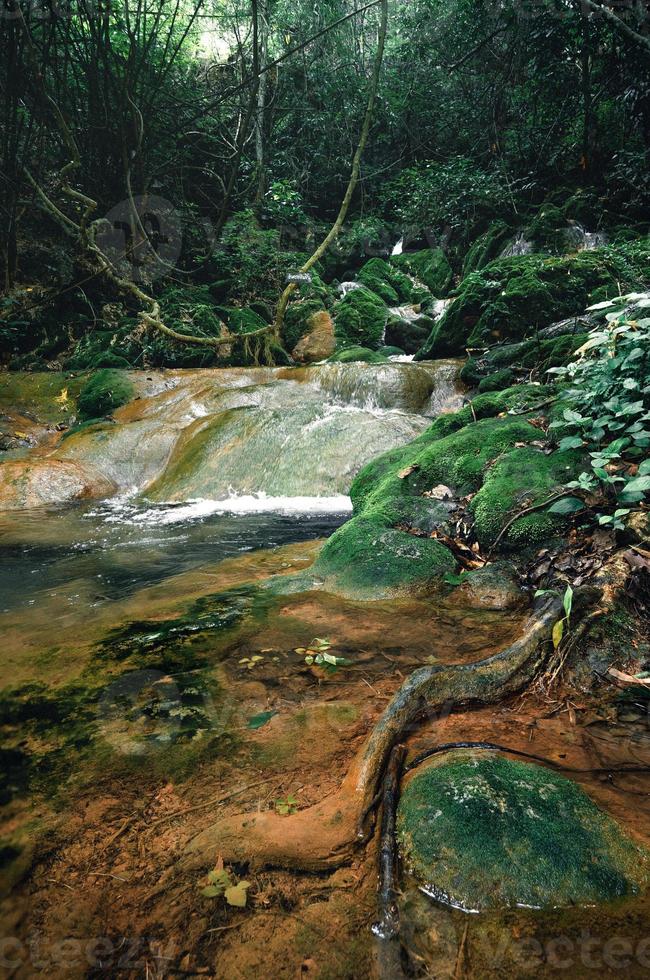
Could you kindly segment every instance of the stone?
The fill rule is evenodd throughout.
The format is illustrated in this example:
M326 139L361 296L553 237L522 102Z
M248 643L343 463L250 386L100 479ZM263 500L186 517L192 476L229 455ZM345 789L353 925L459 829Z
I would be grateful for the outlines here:
M614 820L598 808L578 784L541 765L513 760L493 752L458 750L431 759L416 770L403 790L398 809L398 836L405 865L428 894L454 907L476 911L493 908L524 907L540 908L592 904L639 893L650 881L650 853L634 842Z

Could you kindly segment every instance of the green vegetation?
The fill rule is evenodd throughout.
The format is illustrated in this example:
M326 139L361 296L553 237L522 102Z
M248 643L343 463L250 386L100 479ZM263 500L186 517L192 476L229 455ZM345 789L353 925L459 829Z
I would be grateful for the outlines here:
M376 349L382 345L382 340L388 316L388 312L385 302L365 286L349 291L334 307L335 334L339 347L351 347L358 346Z
M120 371L106 369L98 371L91 376L80 391L77 401L80 421L86 421L92 419L98 419L111 414L116 409L127 403L132 398L134 393L133 386L127 375Z
M634 843L610 817L601 812L577 784L545 767L484 753L453 752L418 771L403 791L398 810L398 832L406 862L423 884L440 899L470 911L513 906L546 907L600 902L637 893L650 879L650 855Z
M551 371L567 384L552 429L561 432L560 449L579 449L590 456L590 468L566 485L573 491L588 495L600 491L606 512L599 515L599 524L622 529L628 516L650 493L650 426L650 315L650 294L636 294L600 304L591 311L602 318L576 353L579 357L566 367L555 368ZM556 511L567 513L582 508L581 499L568 497L555 504Z
M500 259L467 276L457 289L454 302L435 326L429 339L418 355L420 359L464 354L466 348L488 347L502 341L518 341L562 318L576 315L596 299L601 300L619 295L621 289L642 285L650 276L650 243L646 241L634 247L610 247L559 258L529 255Z

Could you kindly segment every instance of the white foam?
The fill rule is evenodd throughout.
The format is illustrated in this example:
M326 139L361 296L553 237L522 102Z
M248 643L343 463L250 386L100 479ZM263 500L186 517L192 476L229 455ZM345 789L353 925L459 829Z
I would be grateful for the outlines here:
M329 497L287 496L271 496L261 492L253 494L232 494L227 498L219 500L202 499L192 500L179 504L163 504L145 509L136 507L123 501L106 501L106 510L102 516L110 523L129 523L147 526L158 526L184 523L221 514L249 514L272 513L289 515L314 514L348 514L353 510L349 496L337 495Z

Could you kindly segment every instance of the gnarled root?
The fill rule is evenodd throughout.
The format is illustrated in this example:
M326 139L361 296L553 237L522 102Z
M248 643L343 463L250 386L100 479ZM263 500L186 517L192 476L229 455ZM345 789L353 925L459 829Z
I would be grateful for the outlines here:
M181 862L181 868L204 868L212 863L219 852L226 861L317 870L335 867L349 860L358 844L366 838L368 820L372 817L377 792L391 748L406 735L416 719L446 704L452 707L470 703L483 704L495 703L529 684L547 655L553 625L562 614L559 600L551 599L529 619L521 637L501 653L474 664L429 666L416 670L404 683L390 702L338 791L318 804L288 817L269 812L251 813L220 821L190 841Z

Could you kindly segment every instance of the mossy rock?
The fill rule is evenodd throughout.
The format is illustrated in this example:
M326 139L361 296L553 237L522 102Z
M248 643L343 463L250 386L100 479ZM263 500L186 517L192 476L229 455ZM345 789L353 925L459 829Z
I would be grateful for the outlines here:
M552 368L565 365L574 359L575 351L587 340L587 334L579 330L581 322L579 320L576 330L546 339L530 340L512 344L503 344L488 350L483 354L470 357L461 370L460 377L463 382L471 386L478 386L480 391L498 390L499 387L508 387L515 379L515 372L544 379L547 372ZM503 384L508 373L510 380Z
M388 321L385 333L385 339L388 344L400 347L408 354L415 354L426 340L430 332L433 321L424 315L417 320L409 320L396 316L391 316Z
M379 351L374 351L364 347L356 346L344 349L336 353L329 358L329 362L340 363L364 362L367 363L386 363L387 357Z
M650 854L626 836L620 825L600 810L577 784L543 766L511 760L492 753L451 752L419 769L403 790L398 809L398 835L405 863L429 894L448 904L467 910L513 907L553 907L599 903L639 893L650 881Z
M357 276L358 281L381 297L389 306L393 306L410 301L412 296L413 286L411 281L407 275L384 260L379 258L373 258L364 265Z
M455 557L439 542L407 533L412 528L428 534L448 520L448 504L423 496L427 491L444 482L458 497L481 490L493 469L494 461L516 450L517 444L535 442L541 433L523 417L496 417L510 408L538 401L545 391L538 386L518 386L503 392L481 395L459 412L439 417L427 430L406 446L385 453L362 469L352 484L353 517L330 537L324 546L312 572L325 581L325 588L358 598L375 598L426 589L456 567ZM517 505L522 485L508 471L499 485L503 498L499 503L508 512ZM485 517L485 534L491 533L493 527ZM518 522L513 525L512 533L517 534ZM540 478L538 489L540 493L544 478ZM545 470L546 483L552 479Z
M509 369L503 369L489 375L480 382L478 388L480 393L502 390L511 386L515 380L513 371Z
M462 354L466 348L482 348L506 341L519 341L556 320L581 313L591 302L596 291L612 297L618 295L621 289L639 287L650 275L650 264L632 252L609 247L562 258L550 258L534 254L500 259L467 276L457 289L455 300L435 326L429 338L415 358L426 359Z
M391 260L398 268L407 272L430 290L434 297L438 299L446 296L452 283L453 273L448 258L441 247L423 249L416 252L406 252L398 256L394 256Z
M77 400L80 421L100 418L111 414L116 409L130 401L134 396L134 390L133 385L129 377L121 371L110 369L102 369L91 376L81 390Z
M498 221L491 224L487 230L472 243L464 259L462 272L464 277L473 272L478 271L497 258L499 252L505 244L506 240L512 233L510 226L505 221Z
M311 320L314 315L324 311L323 303L317 299L308 299L291 303L288 307L285 315L282 330L282 338L285 348L290 351L294 350L299 340L310 332L312 328Z
M488 469L482 486L471 502L470 508L475 518L475 532L482 547L489 547L510 518L525 507L538 505L579 474L585 463L582 453L576 450L546 454L537 448L530 446L516 446ZM521 517L511 526L501 541L501 549L520 549L534 546L561 534L569 518L551 513L545 508Z
M329 539L314 569L316 575L323 578L326 590L360 599L383 598L424 587L456 568L456 561L448 550L437 540L415 537L406 532L383 526L376 521L360 519L349 522Z
M373 292L363 286L347 293L345 297L334 306L335 331L337 342L340 347L365 347L374 350L381 346L388 315L387 305Z

